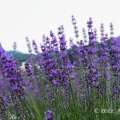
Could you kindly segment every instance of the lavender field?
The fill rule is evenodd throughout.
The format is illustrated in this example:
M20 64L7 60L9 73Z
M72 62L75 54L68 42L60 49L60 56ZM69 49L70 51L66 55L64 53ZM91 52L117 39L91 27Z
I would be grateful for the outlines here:
M11 55L7 55L6 52L2 46L2 42L0 45L0 120L120 120L120 55L120 37L113 37L113 27L112 22L110 25L111 37L104 33L104 26L105 25L101 24L101 38L97 37L97 30L93 28L93 21L91 17L87 23L87 31L83 30L83 35L85 39L81 40L77 26L74 16L72 16L72 23L74 28L75 36L77 40L76 44L72 38L68 40L65 38L64 26L60 26L58 30L58 35L54 36L54 31L50 31L50 36L43 36L43 44L37 45L35 40L33 40L31 45L29 39L30 38L26 38L28 50L30 55L29 59L25 61L24 70L21 71L20 67L18 64L19 61L15 60ZM67 53L68 48L67 43L69 40L70 44L71 54L73 61L71 62L70 58ZM36 55L35 57L32 53L32 47ZM98 43L98 39L102 42ZM14 50L16 50L16 46L14 46ZM110 41L108 45L108 40ZM39 51L40 48L42 52Z

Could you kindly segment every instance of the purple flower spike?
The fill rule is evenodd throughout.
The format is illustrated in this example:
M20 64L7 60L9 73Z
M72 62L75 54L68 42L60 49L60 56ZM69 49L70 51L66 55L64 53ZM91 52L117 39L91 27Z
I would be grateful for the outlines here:
M61 53L61 55L63 58L66 57L67 53L66 51L65 51Z
M57 85L57 81L56 80L52 80L52 83L55 85Z
M53 115L53 111L49 110L48 109L45 113L45 115L47 119L48 120L53 120L52 115Z
M54 37L54 35L52 31L50 31L50 36L53 37Z
M92 24L93 23L92 18L89 18L89 22L88 20L87 24Z

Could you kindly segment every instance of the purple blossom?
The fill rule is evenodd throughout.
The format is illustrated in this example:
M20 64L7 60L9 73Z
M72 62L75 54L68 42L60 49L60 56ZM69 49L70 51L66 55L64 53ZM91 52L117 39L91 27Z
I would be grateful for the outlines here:
M45 115L47 119L48 120L53 120L53 116L52 118L53 114L53 111L49 110L48 109L45 113Z

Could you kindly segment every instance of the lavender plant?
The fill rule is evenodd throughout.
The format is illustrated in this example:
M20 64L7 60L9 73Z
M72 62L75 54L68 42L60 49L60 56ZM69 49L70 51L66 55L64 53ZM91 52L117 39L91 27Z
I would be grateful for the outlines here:
M74 26L75 34L77 40L77 44L74 43L72 38L70 38L70 46L71 54L74 60L72 64L67 53L67 41L65 36L64 27L63 25L58 28L58 38L54 35L53 31L50 31L50 37L43 35L43 43L39 47L34 39L31 46L29 39L26 38L28 49L30 57L25 63L25 72L23 73L20 71L16 61L11 56L7 56L5 51L0 44L0 119L3 120L68 120L120 120L120 94L119 96L120 90L120 42L119 44L120 38L118 37L113 37L113 26L111 22L110 29L111 37L104 33L104 27L102 23L100 28L101 34L100 42L98 44L97 29L93 29L93 21L91 17L87 23L88 31L88 36L83 28L83 35L84 39L79 39L79 36L75 18L72 15L72 22ZM32 46L36 54L37 55L32 55ZM14 50L16 50L16 47L14 43ZM42 52L40 54L39 50L40 48ZM108 44L109 39L110 39L110 43ZM88 42L88 45L85 43Z

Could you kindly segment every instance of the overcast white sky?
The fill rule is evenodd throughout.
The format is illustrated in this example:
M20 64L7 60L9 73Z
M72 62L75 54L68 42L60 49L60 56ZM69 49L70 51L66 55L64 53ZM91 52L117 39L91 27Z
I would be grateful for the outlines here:
M17 50L28 53L25 37L29 37L29 38L32 42L33 38L38 44L42 42L42 34L48 35L49 37L49 31L52 29L56 36L57 34L57 29L60 25L64 25L66 37L67 41L70 37L74 37L74 31L73 26L71 22L71 15L74 15L76 19L79 31L80 37L81 40L83 37L82 30L83 26L87 31L86 22L90 19L88 18L92 17L94 24L93 22L93 27L97 28L99 33L100 25L102 23L104 23L105 27L105 33L109 33L110 32L109 27L110 22L112 22L114 26L114 31L116 36L120 36L120 0L0 0L0 41L5 50L11 50L13 45L13 42L16 41L17 43Z

